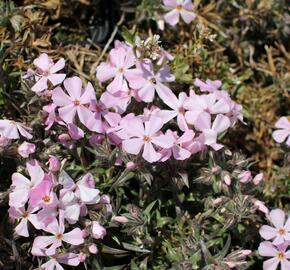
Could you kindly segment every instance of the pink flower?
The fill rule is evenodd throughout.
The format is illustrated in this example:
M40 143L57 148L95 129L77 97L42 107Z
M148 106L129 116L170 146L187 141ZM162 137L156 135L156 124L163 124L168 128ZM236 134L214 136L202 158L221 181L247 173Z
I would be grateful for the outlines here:
M180 15L184 21L188 24L195 19L196 15L192 10L193 10L193 5L191 0L163 0L165 7L171 11L165 14L164 16L164 20L169 24L173 26L177 24L179 20Z
M263 225L260 229L260 235L266 240L274 239L273 244L276 245L282 244L285 241L290 241L290 218L289 216L285 224L285 212L280 209L276 209L269 212L269 219L274 226L274 227L269 226L267 225Z
M166 135L170 136L174 142L172 147L171 148L162 150L161 152L163 156L161 160L164 161L168 159L173 155L173 157L177 160L184 160L190 157L191 156L191 152L184 146L189 143L193 141L194 136L194 132L192 130L188 130L180 137L178 137L177 133L170 130L166 130Z
M36 92L37 93L47 89L48 85L47 84L49 80L51 82L53 86L55 86L61 83L65 79L66 75L64 74L56 74L59 70L64 69L63 68L65 64L65 60L62 58L55 63L49 58L47 54L44 53L34 60L33 64L37 67L36 76L36 80L37 80L36 84L32 87L32 91Z
M54 207L58 204L58 200L56 195L53 191L53 183L51 178L49 177L45 177L40 184L39 184L30 192L30 196L29 205L33 206L34 207L39 206L37 207L42 207L46 208L47 207L52 208Z
M172 91L162 83L167 82L171 82L175 80L175 77L170 72L169 66L165 65L156 73L154 72L153 65L151 61L147 59L143 61L138 64L138 69L143 72L141 76L138 72L129 74L128 79L130 87L137 90L137 94L140 99L145 102L152 102L155 95L155 90L159 96L162 100L168 95L173 95Z
M95 189L95 183L92 174L88 173L82 177L80 181L78 181L76 185L77 187L76 193L83 203L88 204L95 204L99 202L100 198L100 191L97 189Z
M197 78L196 78L194 82L194 85L198 87L199 87L201 92L206 92L213 93L217 91L219 91L219 89L221 86L221 81L219 80L215 80L213 81L208 79L204 82Z
M107 233L105 228L98 223L100 222L94 221L92 223L92 237L96 239L103 239L105 237L106 233Z
M52 234L52 236L39 236L34 239L33 245L31 253L36 256L51 255L55 254L57 248L61 246L63 241L72 245L79 245L85 242L82 235L82 231L78 228L76 228L71 231L64 234L65 228L63 217L63 213L60 212L59 222L55 219L45 227L42 229L45 231Z
M190 124L194 125L196 121L198 121L199 116L202 114L207 113L208 115L215 114L222 114L227 113L231 110L226 100L223 98L218 99L216 95L214 94L209 94L207 95L200 95L202 96L194 95L190 97L189 97L184 106L188 110L185 114L186 121Z
M107 86L107 90L112 93L114 93L121 90L122 87L125 82L125 78L131 73L137 71L131 68L135 65L136 59L134 54L132 48L120 42L121 45L119 45L110 51L109 56L109 62L103 62L97 67L97 71L96 76L99 81L104 82L113 78L114 78L112 82Z
M66 124L60 119L59 114L57 110L56 112L57 105L53 103L46 105L41 108L48 114L46 120L45 119L46 130L49 130L56 121L57 124L64 125Z
M201 131L204 138L204 144L207 145L211 146L213 149L218 150L222 148L223 147L222 145L217 143L217 135L223 132L230 127L230 120L225 116L221 114L218 114L212 124L211 123L211 118L209 114L205 112L202 112L195 123L195 126L197 130Z
M26 142L24 142L18 147L18 151L19 155L23 157L24 158L28 158L30 154L34 153L36 148L35 145L36 144L29 143L25 141Z
M177 123L180 130L184 131L188 129L188 127L185 118L185 110L184 106L186 101L187 101L188 97L184 92L179 93L178 99L172 92L172 94L164 95L162 101L171 108L174 110L172 111L171 112L171 118L177 117Z
M33 136L28 132L32 130L24 125L24 124L16 122L9 120L0 120L0 135L5 137L9 139L19 139L20 137L20 135L28 139L31 139Z
M261 243L258 249L258 251L261 256L272 257L274 258L267 260L263 263L263 270L275 270L278 266L280 262L281 265L281 270L289 270L290 268L290 263L288 259L290 259L290 250L286 251L288 244L287 242L287 245L282 245L278 247L274 246L271 242L266 241Z
M131 139L127 139L122 142L122 147L127 153L137 155L141 150L144 145L142 157L149 162L156 162L161 158L161 154L157 153L153 145L159 146L163 148L170 148L173 144L172 139L168 136L164 135L160 135L159 132L163 125L163 122L161 118L155 117L152 116L150 119L143 124L142 120L136 118L131 120L129 125L126 127L126 131Z
M281 143L285 141L286 139L286 143L289 147L290 145L290 136L289 138L290 132L290 124L289 120L285 117L281 117L275 124L275 127L279 129L277 130L275 130L272 135L274 140L279 143Z
M55 104L60 107L58 110L60 117L67 123L73 123L76 114L77 114L82 124L86 125L86 121L90 115L90 110L87 108L91 100L94 95L94 90L90 82L83 92L82 87L82 82L80 78L75 76L76 77L69 78L64 81L64 86L67 91L69 96L63 91L61 87L54 88L52 95L52 99Z
M118 124L121 119L121 116L117 113L110 112L104 102L105 95L103 94L98 102L94 94L91 100L89 108L91 112L87 121L86 127L90 130L96 132L100 133L104 133L109 126L114 126Z
M10 218L20 220L19 224L15 227L15 230L17 234L22 236L27 237L29 236L28 227L28 222L30 222L36 229L40 229L42 228L42 224L38 221L37 217L38 216L34 213L40 209L38 208L31 208L30 205L26 211L24 207L17 208L13 207L9 207L9 216Z
M53 155L49 155L49 161L48 159L49 166L49 170L53 172L58 172L60 169L60 161L57 157Z
M46 270L53 270L55 269L60 270L64 270L64 268L59 263L64 264L72 266L78 266L80 263L79 255L74 253L67 253L63 254L53 254L50 258L50 260L45 263L41 265L41 269Z
M9 195L9 205L14 207L17 208L23 207L28 200L31 190L40 183L43 179L45 174L44 173L42 169L37 162L38 161L33 160L26 163L26 167L31 178L31 180L27 179L26 177L19 173L14 173L12 176L12 191Z

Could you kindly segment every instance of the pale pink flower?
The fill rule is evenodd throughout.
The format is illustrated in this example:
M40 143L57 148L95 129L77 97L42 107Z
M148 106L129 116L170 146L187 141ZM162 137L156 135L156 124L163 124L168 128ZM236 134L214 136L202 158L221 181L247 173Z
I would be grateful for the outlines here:
M54 123L56 123L60 125L65 125L64 121L60 118L58 111L56 110L57 106L56 104L52 103L51 104L45 105L42 109L48 114L46 119L45 122L46 128L44 129L49 130L51 128Z
M194 95L188 98L184 105L185 109L189 110L185 113L185 115L186 121L190 124L194 125L196 121L198 121L199 116L202 114L207 113L208 115L215 114L222 114L227 113L231 110L226 100L222 98L220 99L219 100L215 94L209 94L207 95Z
M261 243L258 249L258 251L261 256L269 257L273 257L273 258L266 260L263 264L263 270L276 270L276 269L280 263L281 265L281 270L289 270L290 268L290 260L289 262L290 256L290 250L286 251L288 244L279 246L275 246L270 242L266 241Z
M180 130L184 131L188 130L188 127L185 118L185 110L184 106L186 101L187 101L188 97L185 92L180 92L178 98L172 93L173 94L164 95L162 101L171 108L174 110L170 112L171 118L177 117L177 123Z
M197 120L196 122L195 120L195 126L197 130L201 131L204 138L204 144L207 145L211 146L213 149L218 150L222 148L223 147L222 145L217 143L217 136L221 133L228 129L230 126L230 120L225 116L221 114L218 114L212 124L211 123L211 118L209 114L205 112L201 113Z
M74 123L75 115L77 114L82 124L86 125L86 122L91 113L89 109L87 108L90 102L94 95L94 90L92 85L89 82L83 92L82 86L82 82L80 78L75 76L76 77L69 78L64 81L64 86L67 91L69 96L63 91L61 87L54 88L52 95L52 99L55 104L60 107L58 110L60 117L67 123Z
M37 81L35 85L32 87L32 91L36 92L37 93L47 89L48 88L47 84L49 80L51 82L53 86L55 86L61 83L65 79L66 75L64 74L56 74L59 70L63 69L65 64L65 60L62 58L55 63L49 58L47 54L44 53L34 60L33 64L37 67L36 76L35 76Z
M165 64L156 74L154 71L152 62L147 59L138 64L138 70L142 71L142 75L136 72L129 75L128 79L130 87L137 90L137 94L140 99L145 102L152 102L154 98L156 91L159 96L162 100L168 95L172 95L172 91L163 83L167 82L171 82L175 80L174 75L170 73L169 67Z
M52 254L54 255L50 256L50 260L45 263L41 265L41 269L46 270L64 270L64 268L59 263L71 266L78 266L80 263L81 262L78 254L72 253L66 253L64 254Z
M17 150L19 155L23 157L24 158L28 158L30 154L34 153L36 148L35 144L29 143L25 141L26 142L24 142L19 146Z
M28 127L27 128L24 124L16 122L9 120L0 120L0 135L5 137L9 139L19 139L20 137L20 135L28 139L31 139L33 136L29 133L32 129Z
M9 216L10 218L20 220L19 224L15 227L15 232L19 235L26 237L30 236L29 235L28 226L28 222L29 222L37 229L41 229L42 225L37 218L37 215L34 213L40 209L38 208L31 208L29 205L27 210L25 210L25 207L16 208L14 207L10 207L9 210Z
M86 126L89 130L100 133L104 133L108 128L109 126L113 126L117 125L120 121L121 117L118 113L110 112L107 105L103 102L106 97L107 96L103 94L98 102L94 94L92 98L91 99L89 108L91 112L87 120L87 122Z
M178 137L177 132L174 132L170 130L167 130L165 134L171 137L173 141L173 145L172 147L168 149L164 149L161 151L162 157L161 161L164 161L168 159L173 155L173 157L177 160L183 160L187 159L191 156L191 152L184 146L189 143L193 141L194 136L194 132L192 130L188 130L184 132L184 134L180 137Z
M122 146L125 151L130 154L138 155L143 147L144 146L142 157L149 162L156 162L161 158L161 154L156 152L155 147L154 149L153 144L162 148L170 148L173 144L172 139L168 136L164 135L160 135L159 132L163 125L163 119L156 117L152 117L143 124L142 120L137 118L131 120L129 125L126 127L126 131L131 139L127 139L122 142Z
M173 26L177 24L179 22L180 16L184 21L184 22L188 24L196 18L196 14L193 11L193 7L192 0L163 0L163 4L164 4L166 9L170 10L172 11L170 11L164 15L164 20L169 24Z
M274 140L279 143L281 143L285 141L286 139L286 143L289 147L290 145L290 136L289 138L290 132L290 124L289 120L285 117L281 117L275 124L275 128L279 129L277 130L275 130L272 135Z
M31 253L36 256L43 256L43 254L49 255L53 255L58 247L62 246L62 242L68 243L72 245L79 245L85 242L84 241L80 228L76 228L69 232L65 233L65 228L62 211L60 211L59 222L55 219L45 227L41 228L45 231L52 234L51 236L39 236L34 239L33 245Z
M99 81L104 82L113 78L114 78L112 82L107 86L107 90L112 93L114 93L121 90L122 87L129 74L136 72L136 70L132 68L136 62L136 58L133 51L131 47L125 45L125 47L122 43L116 46L110 51L109 56L109 61L101 63L97 68L96 76Z
M93 221L91 226L92 228L91 227L92 233L92 237L96 239L103 239L107 233L105 228L98 223L100 222L94 221Z
M274 239L273 244L277 245L281 244L285 241L290 241L290 216L285 223L285 214L283 210L279 209L275 209L269 212L269 219L274 226L275 227L273 227L267 225L263 225L260 229L260 235L266 240Z
M48 176L43 179L41 183L36 186L30 193L29 205L36 207L36 206L45 208L47 207L51 208L55 207L58 203L58 200L56 195L53 191L53 183L51 177L48 177Z
M220 90L221 85L221 81L219 80L215 80L213 81L208 79L204 82L201 80L197 78L196 78L194 82L194 85L198 87L199 87L201 92L206 92L213 93Z
M14 173L12 176L12 192L10 192L9 197L9 204L10 206L14 206L16 208L23 207L28 200L31 190L37 186L43 179L45 175L42 169L39 165L37 161L33 160L26 163L26 167L30 176L31 180L30 180L21 174L19 173Z

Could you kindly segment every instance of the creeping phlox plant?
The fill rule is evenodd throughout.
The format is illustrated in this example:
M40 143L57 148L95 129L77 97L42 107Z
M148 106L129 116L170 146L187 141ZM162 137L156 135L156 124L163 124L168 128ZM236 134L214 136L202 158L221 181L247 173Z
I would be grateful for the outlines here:
M162 48L157 35L146 40L136 38L134 44L116 41L113 49L109 53L108 59L96 68L96 77L103 92L98 99L93 85L89 82L85 85L79 77L67 77L65 73L60 73L65 66L65 59L54 62L45 52L33 61L35 68L28 71L23 80L35 94L42 107L42 123L47 137L53 137L66 149L74 150L77 144L85 146L87 142L93 147L106 142L116 155L115 166L124 166L126 171L133 171L153 163L152 170L157 171L156 166L172 162L182 167L187 160L208 151L219 157L218 151L224 147L220 142L219 137L239 121L243 122L241 111L242 107L233 101L227 91L221 89L221 81L195 79L194 86L187 92L180 92L176 96L178 85L170 68L170 63L174 57ZM89 254L96 254L106 233L105 224L112 212L109 196L101 194L96 187L93 175L87 172L74 181L65 170L65 160L61 161L56 155L48 155L47 163L31 158L38 150L34 139L36 132L30 125L7 120L0 120L1 148L5 149L15 140L23 140L17 149L19 155L26 160L26 173L15 172L12 176L12 183L9 196L9 214L12 219L18 221L14 231L20 236L27 237L33 235L34 239L32 245L31 254L47 260L40 266L44 269L62 269L61 264L75 266L84 261ZM220 157L222 166L214 161L210 162L211 169L202 170L202 176L198 181L212 184L215 188L214 193L222 196L208 201L211 208L201 217L197 215L195 226L203 219L210 218L213 210L218 212L221 220L227 220L229 228L235 221L235 217L241 215L252 217L257 209L268 216L268 210L262 201L256 199L250 191L263 180L263 174L252 175L243 160L234 155L230 161ZM246 269L247 263L244 259L251 254L251 250L235 249L228 254L229 244L218 256L209 256L209 247L200 239L197 246L186 249L196 254L191 259L192 264L203 254L208 265L202 269L212 269L217 265L223 269ZM288 266L286 247L289 239L289 221L281 227L282 218L281 209L277 222L274 210L269 215L277 229L261 227L261 235L267 240L276 237L273 243L262 243L259 250L261 255L272 256L267 250L271 245L271 252L277 247L275 266L281 261L282 269L286 270ZM194 18L186 10L191 8L190 1L163 1L168 7L176 7L165 16L174 25L180 16L187 22ZM115 221L129 226L130 216L114 216ZM264 269L269 270L269 263L265 262ZM222 180L217 185L217 178Z
M59 174L60 164L56 157L51 157L49 161L49 167L46 173L36 160L31 160L26 163L26 166L30 179L23 175L17 172L12 175L12 180L11 191L9 195L9 216L19 222L14 231L19 235L25 237L29 237L29 223L35 229L39 231L39 236L36 236L33 242L31 252L34 256L49 257L48 261L40 266L44 269L63 269L59 263L75 266L84 261L88 253L97 253L98 249L93 239L102 239L106 234L106 229L97 221L92 221L89 216L89 212L99 212L104 219L111 211L110 201L107 195L101 195L98 189L95 188L95 183L92 175L88 173L75 182L64 170Z

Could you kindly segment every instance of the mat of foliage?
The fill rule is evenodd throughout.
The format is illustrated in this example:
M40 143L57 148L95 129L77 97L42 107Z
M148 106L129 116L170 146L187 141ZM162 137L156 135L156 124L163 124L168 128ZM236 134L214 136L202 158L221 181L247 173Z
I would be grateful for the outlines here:
M155 0L100 1L86 0L60 0L36 1L26 0L22 1L0 1L0 118L23 119L33 123L28 105L33 96L21 83L20 78L40 53L45 52L55 59L65 57L69 74L75 74L96 84L95 70L98 64L106 58L108 50L112 47L115 39L129 39L136 34L145 37L160 34L163 48L177 56L171 66L177 81L185 88L174 91L181 91L188 88L194 78L221 80L225 89L229 90L233 99L243 105L243 112L247 125L238 124L222 142L232 151L218 158L221 168L234 168L241 159L257 171L262 170L266 176L265 185L258 195L272 207L280 207L290 210L289 159L280 145L276 144L271 137L274 124L280 116L289 115L290 63L289 43L290 33L289 5L286 0L194 0L197 16L195 22L188 25L181 23L178 28L166 27L164 31L157 30ZM125 213L130 221L123 229L111 223L101 257L90 262L92 269L168 269L193 269L200 253L200 233L211 243L203 251L208 260L221 260L227 254L230 244L254 250L259 238L255 220L241 198L233 196L224 206L222 213L219 207L211 207L209 198L223 192L215 183L207 169L213 157L204 158L205 163L198 159L192 172L184 179L181 169L174 164L155 174L152 183L148 184L151 178L146 172L119 174L114 165L114 153L104 145L92 152L78 152L70 164L69 173L73 175L90 171L98 181L98 188L112 197L114 214ZM11 183L11 174L20 167L14 156L16 149L10 149L10 153L0 154L0 209L1 213L0 228L0 269L32 269L33 262L28 252L29 247L26 241L15 239L7 212L7 190ZM95 166L87 167L81 156L97 160ZM253 256L251 269L260 269L261 261ZM220 246L220 250L210 250L214 257L207 251L212 246ZM39 141L37 147L43 148L43 141ZM201 193L206 188L208 194ZM114 240L110 235L118 235ZM144 249L136 248L144 244Z

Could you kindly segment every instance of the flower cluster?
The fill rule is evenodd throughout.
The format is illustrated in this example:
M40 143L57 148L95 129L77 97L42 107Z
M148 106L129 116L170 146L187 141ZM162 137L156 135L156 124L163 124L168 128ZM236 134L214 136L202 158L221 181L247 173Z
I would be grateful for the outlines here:
M84 261L87 254L93 253L94 255L98 251L95 239L102 239L106 234L106 229L96 220L91 220L89 212L101 212L106 215L111 213L111 207L109 197L105 195L100 195L100 191L95 188L95 183L92 175L89 173L83 176L76 182L64 171L58 173L60 166L59 162L56 157L51 157L49 161L49 171L45 172L37 160L31 160L26 163L26 168L31 179L17 172L12 175L12 180L11 191L9 195L9 217L18 221L14 231L19 235L25 237L29 236L30 226L38 231L38 236L34 239L31 252L34 256L47 257L50 259L40 267L44 269L63 269L59 263L75 266Z
M279 209L274 209L269 213L268 218L273 226L263 225L260 229L260 236L266 240L268 240L261 243L258 250L260 255L273 258L266 260L263 265L263 270L275 270L281 263L281 269L286 270L290 269L290 250L287 250L290 244L290 216L286 221L286 216L283 210ZM272 242L268 241L272 239Z
M47 114L45 124L48 131L55 123L67 129L66 133L59 134L59 140L70 147L78 140L90 133L92 141L97 135L99 139L107 136L111 144L122 149L126 154L140 155L149 162L165 161L172 157L177 160L183 160L188 158L192 155L209 147L217 151L224 146L218 142L218 136L234 125L238 119L242 121L241 107L232 100L226 91L220 90L221 82L208 80L206 82L196 79L195 84L197 91L181 92L176 96L169 84L175 81L175 77L170 71L168 63L172 58L163 50L150 59L150 54L143 53L149 48L144 45L142 48L117 41L114 48L110 51L108 60L100 64L97 68L96 76L101 84L106 83L106 89L98 101L93 86L89 82L84 88L80 77L65 78L63 86L59 85L51 90L46 89L51 93L51 103L45 105L43 109ZM128 110L136 104L140 104L144 108L142 114L136 115ZM43 73L38 72L36 76L37 83L52 70ZM47 59L42 54L35 62L39 66L46 66L41 62ZM145 41L137 44L146 44ZM151 44L147 39L147 44ZM52 59L47 62L52 63Z

